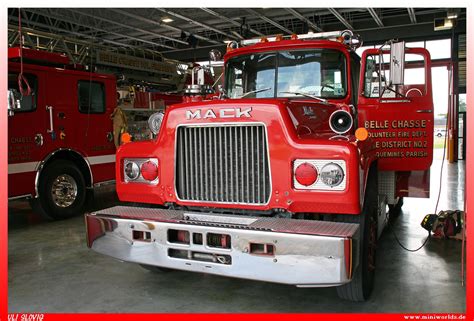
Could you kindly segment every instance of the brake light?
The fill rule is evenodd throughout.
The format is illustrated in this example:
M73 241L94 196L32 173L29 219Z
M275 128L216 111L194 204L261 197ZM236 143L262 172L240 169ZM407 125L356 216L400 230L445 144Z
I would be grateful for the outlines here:
M141 165L141 174L144 179L150 181L152 181L156 179L158 175L158 169L157 165L153 162L149 161L147 161Z
M306 162L301 164L296 168L294 173L296 181L300 184L304 186L308 186L313 185L316 181L318 176L318 172L316 168L311 164Z

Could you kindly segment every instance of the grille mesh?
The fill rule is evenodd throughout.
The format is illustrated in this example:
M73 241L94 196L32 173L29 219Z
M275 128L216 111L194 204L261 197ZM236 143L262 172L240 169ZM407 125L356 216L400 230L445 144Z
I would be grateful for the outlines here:
M267 204L271 191L266 133L264 125L256 125L234 125L197 127L193 126L180 126L177 131L176 168L176 189L180 200L202 201L230 203Z

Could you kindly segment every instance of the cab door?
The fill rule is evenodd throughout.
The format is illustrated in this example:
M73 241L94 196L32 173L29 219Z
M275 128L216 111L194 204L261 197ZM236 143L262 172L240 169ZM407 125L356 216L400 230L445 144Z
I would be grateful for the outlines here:
M31 89L30 95L21 95L18 85L18 75L21 69L17 65L13 63L9 65L8 76L8 90L12 90L16 100L20 102L20 108L14 110L12 115L8 115L8 193L9 197L32 195L35 193L35 184L36 171L39 163L47 153L44 139L47 134L46 119L47 113L44 99L45 81L46 75L44 71L29 68L25 65L23 73Z
M367 49L362 56L362 62L358 102L358 116L359 126L367 128L377 156L379 169L383 171L424 171L429 169L433 158L433 108L430 55L428 51L422 48L406 48L404 55L404 84L390 85L390 67L391 55L389 50Z
M111 115L116 105L116 94L115 81L108 76L95 75L93 78L89 77L79 77L75 79L74 87L76 92L75 111L75 122L81 124L81 126L76 126L76 143L81 147L84 154L87 155L87 159L93 173L94 183L111 180L115 178L115 146L113 140L113 132Z

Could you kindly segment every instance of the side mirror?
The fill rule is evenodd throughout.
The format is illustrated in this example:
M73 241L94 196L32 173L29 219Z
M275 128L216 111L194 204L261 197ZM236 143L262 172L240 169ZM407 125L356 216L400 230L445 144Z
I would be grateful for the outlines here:
M222 59L222 54L219 50L213 49L209 52L209 59L212 61L218 61Z
M390 50L390 85L404 85L404 76L405 54L405 43L403 40L402 42L392 43Z
M9 89L11 90L8 90L8 97L7 95L8 103L8 114L9 116L13 116L15 108L16 109L20 109L21 107L21 103L19 97L19 95L17 91L13 89Z

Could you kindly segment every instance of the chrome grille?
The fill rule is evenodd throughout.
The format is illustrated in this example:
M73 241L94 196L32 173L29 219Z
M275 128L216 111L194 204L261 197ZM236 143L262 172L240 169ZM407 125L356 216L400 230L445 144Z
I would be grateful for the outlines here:
M238 124L236 125L204 126L180 126L177 130L176 159L176 189L179 199L184 200L226 203L268 204L271 189L270 180L266 131L264 125L258 124L244 125Z

